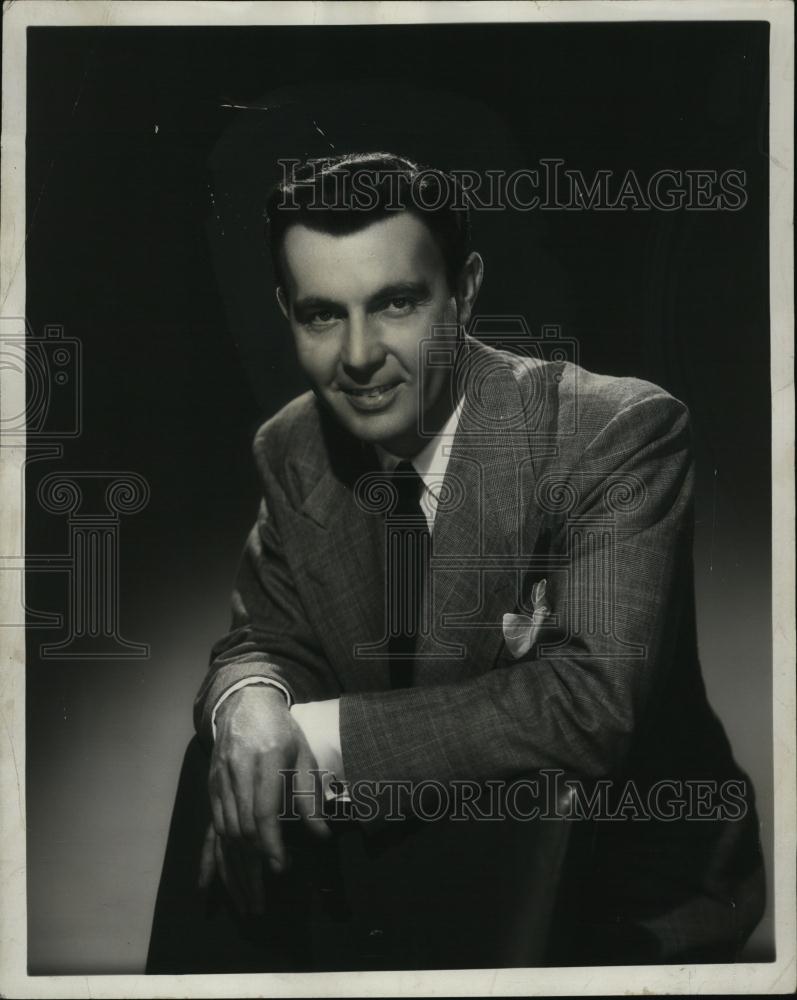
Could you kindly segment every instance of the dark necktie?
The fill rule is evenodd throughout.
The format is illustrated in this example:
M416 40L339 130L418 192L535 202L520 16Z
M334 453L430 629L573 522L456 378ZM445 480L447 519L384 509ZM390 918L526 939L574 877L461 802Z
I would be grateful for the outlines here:
M408 687L412 683L413 665L417 638L422 629L425 579L429 558L430 537L426 520L420 505L423 483L411 463L402 461L389 477L397 495L396 504L388 515L387 548L387 591L389 631L389 660L391 687Z

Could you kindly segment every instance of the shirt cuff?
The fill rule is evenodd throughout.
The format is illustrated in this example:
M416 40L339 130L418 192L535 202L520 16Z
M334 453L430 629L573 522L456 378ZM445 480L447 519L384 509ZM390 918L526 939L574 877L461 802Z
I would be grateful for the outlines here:
M339 724L339 710L340 702L337 698L328 700L294 704L290 709L292 716L304 733L321 775L325 798L338 797L341 793L330 787L332 782L345 783Z
M277 681L257 675L242 679L225 690L214 705L211 717L211 723L212 733L214 741L216 736L216 716L219 709L223 702L235 692L247 686L258 684L264 684L278 688L284 694L289 708L292 703L292 698L289 691L284 685Z

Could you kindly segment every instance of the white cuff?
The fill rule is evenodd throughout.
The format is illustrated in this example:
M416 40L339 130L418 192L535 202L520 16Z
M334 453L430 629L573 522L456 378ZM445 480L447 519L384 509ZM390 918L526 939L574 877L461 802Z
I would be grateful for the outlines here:
M284 685L277 681L257 675L252 676L242 679L224 691L217 701L213 709L211 719L212 734L215 742L216 732L216 716L219 709L223 702L231 695L235 692L247 686L258 684L264 684L278 688L284 695L286 699L289 709L293 701L290 693Z
M339 698L321 701L294 704L290 710L292 715L302 730L319 769L323 775L322 780L325 798L336 797L336 793L328 789L331 781L345 782L339 726Z

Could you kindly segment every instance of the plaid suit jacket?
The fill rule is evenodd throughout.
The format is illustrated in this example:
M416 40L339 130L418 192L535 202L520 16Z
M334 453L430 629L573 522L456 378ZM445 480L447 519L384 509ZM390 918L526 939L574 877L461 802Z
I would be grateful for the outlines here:
M295 400L258 430L253 447L263 491L259 515L247 542L233 599L233 628L213 649L211 665L195 703L195 721L201 737L210 740L210 713L224 690L245 676L260 675L282 682L298 702L339 697L343 764L348 780L498 779L556 769L583 781L632 779L642 791L661 780L744 779L705 697L697 655L691 562L693 470L687 407L661 389L642 380L595 375L572 364L514 356L466 337L457 360L457 378L465 399L432 536L431 628L418 642L413 685L390 690L386 643L384 511L368 477L376 469L371 449L345 435L309 392ZM701 826L655 823L590 835L586 863L596 902L590 921L614 920L612 907L649 928L656 958L678 952L679 933L661 923L687 899L707 893L723 900L722 912L687 918L695 941L721 936L740 944L761 914L760 858L749 782L745 783L747 823ZM549 613L530 655L515 662L504 641L502 618L507 611L530 611L530 588L544 578ZM649 900L640 904L640 879L647 880Z

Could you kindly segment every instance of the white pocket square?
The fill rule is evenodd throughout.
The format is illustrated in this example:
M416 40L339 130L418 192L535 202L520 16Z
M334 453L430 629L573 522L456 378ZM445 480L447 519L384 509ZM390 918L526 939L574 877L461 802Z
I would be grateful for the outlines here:
M517 659L527 655L535 643L539 629L550 612L546 599L547 580L543 579L535 584L532 590L532 602L533 612L532 616L522 613L504 613L502 622L504 639L507 647L514 658Z

